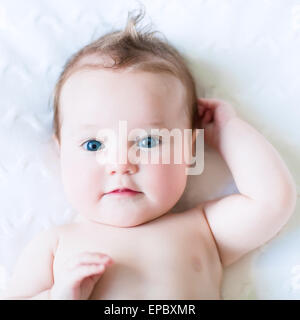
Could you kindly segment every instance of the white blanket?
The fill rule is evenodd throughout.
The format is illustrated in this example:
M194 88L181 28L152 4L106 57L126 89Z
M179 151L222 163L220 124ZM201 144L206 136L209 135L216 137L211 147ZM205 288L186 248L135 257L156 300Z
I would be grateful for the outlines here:
M51 141L53 115L49 100L55 82L64 64L73 52L104 33L124 26L128 11L138 7L137 1L73 0L22 1L16 0L1 0L0 5L0 192L0 294L4 290L17 257L26 244L37 232L72 220L73 213L64 196L59 175L58 159ZM225 0L187 1L183 0L145 1L146 11L145 23L153 22L153 30L161 31L174 46L185 56L198 83L199 94L204 89L207 97L216 97L233 103L240 116L262 133L278 150L287 164L299 186L300 176L300 97L299 93L300 77L300 2L296 0L257 0L247 1ZM225 271L223 294L225 299L300 299L300 210L298 202L295 214L278 236L263 247L249 254ZM205 171L200 177L190 177L186 191L176 208L187 208L200 201L235 192L235 185L225 164L215 151L207 149L205 153Z

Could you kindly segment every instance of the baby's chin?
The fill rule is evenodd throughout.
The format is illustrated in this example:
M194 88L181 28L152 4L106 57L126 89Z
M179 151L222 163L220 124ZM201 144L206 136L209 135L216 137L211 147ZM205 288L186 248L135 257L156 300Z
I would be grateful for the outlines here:
M103 212L91 214L80 214L75 218L75 222L87 222L95 224L101 224L110 226L118 228L125 228L136 227L147 223L165 214L165 212L158 212L154 213L153 211L138 210L132 211L121 208L117 210L107 212Z

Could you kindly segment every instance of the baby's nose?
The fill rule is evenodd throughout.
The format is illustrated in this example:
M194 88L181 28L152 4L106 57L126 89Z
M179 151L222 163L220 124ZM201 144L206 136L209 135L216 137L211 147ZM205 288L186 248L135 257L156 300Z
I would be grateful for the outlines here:
M116 163L107 164L106 169L108 174L112 175L115 174L134 174L137 170L136 165L135 165L128 162L126 164Z
M100 163L104 164L106 172L111 175L114 174L134 174L137 170L137 164L133 158L133 162L130 161L131 157L129 152L130 144L129 142L125 142L125 143L112 146L108 151L104 159L99 153L99 159Z
M132 174L136 172L135 166L133 165L122 164L118 164L116 165L110 165L108 169L108 173L111 174L117 174L115 173L124 174Z

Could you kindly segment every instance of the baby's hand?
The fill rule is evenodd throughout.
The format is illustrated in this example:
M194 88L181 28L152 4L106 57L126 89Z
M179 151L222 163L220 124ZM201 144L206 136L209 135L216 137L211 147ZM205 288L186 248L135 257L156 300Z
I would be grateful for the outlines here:
M51 290L50 295L51 299L56 300L87 300L89 297L96 283L104 272L107 266L112 264L113 260L106 254L85 252L75 256L68 262L65 270L59 274L57 276Z
M224 101L218 99L214 99L210 98L211 99L198 98L198 113L200 120L200 126L205 129L204 134L205 142L213 147L217 147L219 140L220 133L222 129L229 120L237 116L237 115L233 107L228 103Z

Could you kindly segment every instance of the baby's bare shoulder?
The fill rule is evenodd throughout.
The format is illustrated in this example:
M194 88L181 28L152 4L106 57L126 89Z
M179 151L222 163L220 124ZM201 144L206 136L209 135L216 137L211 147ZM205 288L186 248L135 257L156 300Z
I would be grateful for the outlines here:
M204 206L206 202L203 202L187 210L181 212L181 216L187 221L189 225L191 225L199 231L204 236L208 238L213 240L214 243L215 241L213 234L206 217L205 213Z
M66 224L53 226L44 231L39 234L39 236L44 238L45 240L56 241L56 242L60 240L58 239L65 234L74 230L77 228L79 224L77 223L68 223Z
M53 248L57 247L57 245L61 236L69 230L75 227L73 223L68 223L70 224L60 225L55 225L44 230L39 231L32 239L30 242L31 245L39 245L44 247Z
M197 228L198 225L199 227L199 228L205 224L207 224L203 208L204 207L200 204L185 210L181 210L178 214L178 216L176 212L177 217L182 220L183 223L185 221L187 224L195 226Z
M203 204L201 203L193 207L186 210L184 210L180 212L186 219L190 220L199 219L203 219L204 217L204 215Z
M48 250L54 253L56 250L58 244L60 232L60 228L58 227L51 227L45 230L42 230L35 235L29 243L28 242L27 248L25 248L26 251L34 249L35 249L36 252L40 247L40 250Z

